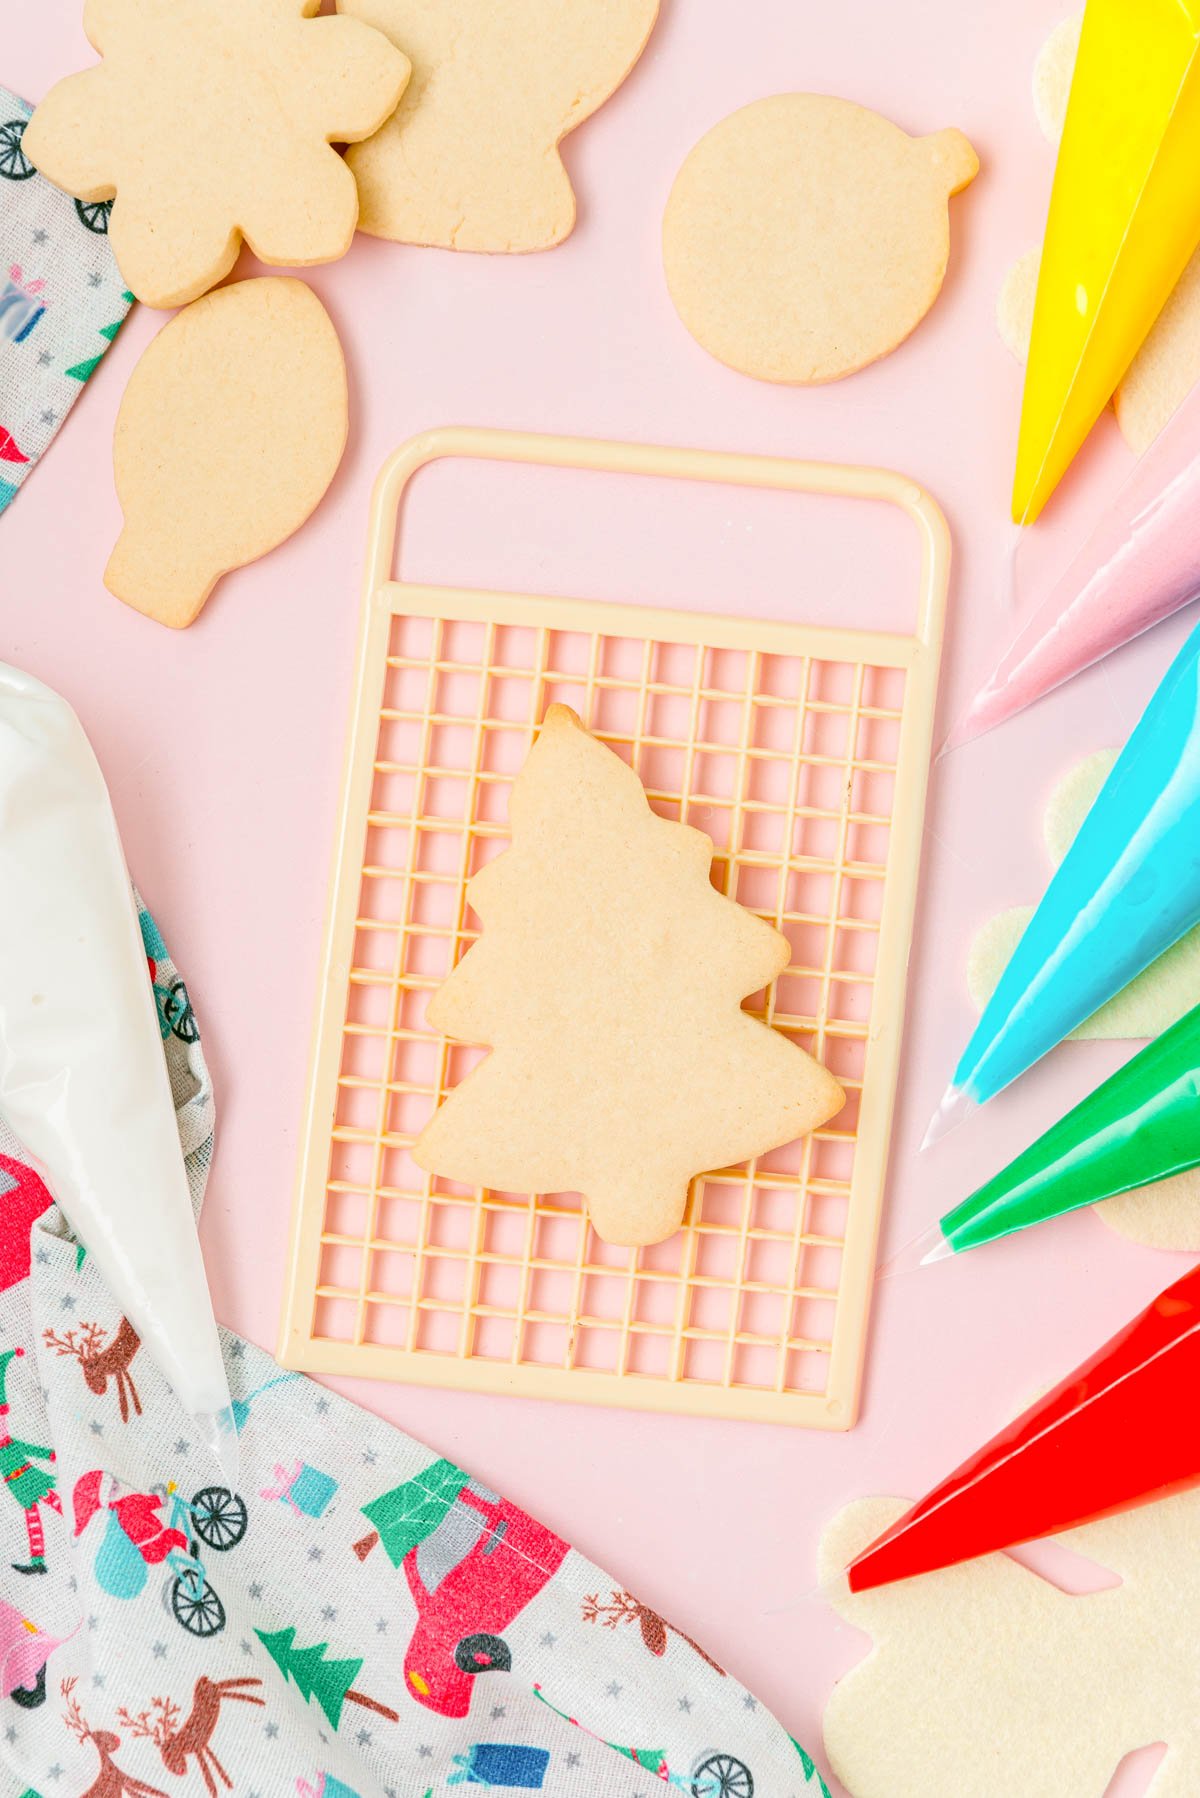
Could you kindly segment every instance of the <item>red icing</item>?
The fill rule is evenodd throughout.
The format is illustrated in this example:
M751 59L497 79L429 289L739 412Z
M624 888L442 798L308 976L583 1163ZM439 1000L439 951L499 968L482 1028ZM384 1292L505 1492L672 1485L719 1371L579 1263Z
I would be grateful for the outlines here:
M1060 1531L1200 1482L1200 1430L1196 1426L1196 1395L1200 1388L1200 1267L1196 1267L1160 1295L1151 1306L1052 1391L965 1462L854 1561L847 1572L851 1590L862 1591Z

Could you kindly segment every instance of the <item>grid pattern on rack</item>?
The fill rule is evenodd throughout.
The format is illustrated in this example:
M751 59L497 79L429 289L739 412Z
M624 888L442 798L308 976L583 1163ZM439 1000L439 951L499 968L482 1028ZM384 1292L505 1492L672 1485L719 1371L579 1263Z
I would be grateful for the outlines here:
M312 1341L381 1351L407 1378L431 1377L430 1361L471 1362L475 1383L520 1391L525 1371L589 1374L578 1395L626 1402L631 1382L653 1383L665 1409L682 1388L724 1389L734 1413L738 1395L817 1400L827 1393L872 1011L906 686L904 667L737 647L398 612L391 622L344 1023L312 1319ZM695 1182L683 1231L652 1249L614 1249L595 1238L575 1196L477 1192L419 1170L409 1151L426 1118L483 1052L439 1038L425 1023L425 1003L476 935L466 882L506 844L507 794L548 704L562 700L639 772L655 810L703 829L715 842L713 882L788 935L792 963L772 988L747 1006L823 1060L848 1091L845 1110L810 1138Z

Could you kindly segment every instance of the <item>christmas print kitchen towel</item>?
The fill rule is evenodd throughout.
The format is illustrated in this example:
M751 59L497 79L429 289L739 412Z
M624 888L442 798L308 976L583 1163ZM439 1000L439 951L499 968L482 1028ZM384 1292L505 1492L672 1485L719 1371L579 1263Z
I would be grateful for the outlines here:
M664 1788L696 1798L829 1798L818 1770L775 1720L705 1652L552 1533L461 1469L229 1333L223 1336L242 1464L236 1490L228 1484L108 1295L99 1275L0 1120L0 1671L0 1796L13 1798L433 1798L467 1789L562 1798L652 1798ZM190 999L147 913L143 930L194 1201L202 1198L212 1144L213 1102Z
M22 142L31 107L0 85L0 513L7 507L54 435L123 322L132 299L119 274L106 237L110 202L84 203L71 199L38 173L23 152Z

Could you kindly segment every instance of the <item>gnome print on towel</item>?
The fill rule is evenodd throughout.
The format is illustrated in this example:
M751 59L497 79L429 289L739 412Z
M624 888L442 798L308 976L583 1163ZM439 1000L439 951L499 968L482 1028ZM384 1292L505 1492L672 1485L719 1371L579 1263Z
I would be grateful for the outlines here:
M569 1550L565 1541L444 1459L362 1508L374 1529L353 1546L362 1561L381 1543L394 1567L402 1567L419 1616L405 1656L405 1682L410 1694L426 1707L448 1718L467 1717L475 1680L482 1673L512 1670L512 1652L504 1633L526 1607L551 1581Z
M55 1476L46 1464L56 1461L55 1451L13 1436L8 1429L9 1400L7 1390L8 1377L13 1361L25 1354L22 1346L0 1352L0 1475L9 1494L23 1512L29 1552L28 1561L11 1563L14 1571L24 1575L45 1574L45 1543L41 1506L46 1505L61 1516L61 1502L57 1493Z

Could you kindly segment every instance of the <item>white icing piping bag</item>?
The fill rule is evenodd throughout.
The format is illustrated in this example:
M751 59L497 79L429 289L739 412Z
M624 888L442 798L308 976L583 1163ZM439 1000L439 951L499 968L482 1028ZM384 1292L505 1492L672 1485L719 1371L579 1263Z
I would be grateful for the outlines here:
M106 785L83 729L66 701L29 676L0 663L0 1111L40 1166L50 1189L155 1363L223 1461L237 1451L227 1381L202 1261L160 1031L131 886Z

